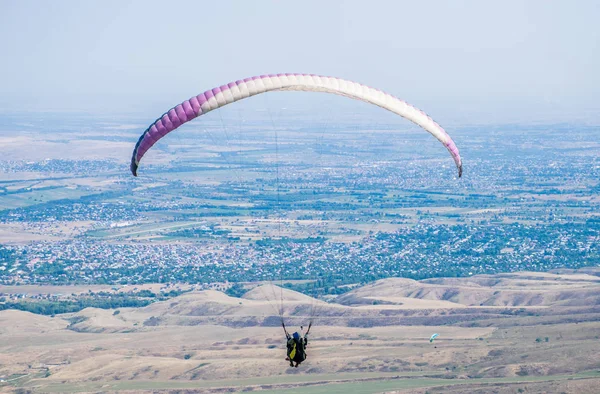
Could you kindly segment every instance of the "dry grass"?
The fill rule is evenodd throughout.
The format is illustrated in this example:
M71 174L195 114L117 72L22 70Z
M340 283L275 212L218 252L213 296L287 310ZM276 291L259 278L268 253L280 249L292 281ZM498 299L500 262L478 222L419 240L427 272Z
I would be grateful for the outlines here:
M498 314L499 308L481 308L445 301L396 296L395 292L408 286L442 286L438 283L415 282L408 280L387 280L356 290L354 294L403 304L372 307L362 306L324 305L310 338L307 361L298 369L286 367L283 332L275 319L263 326L273 314L271 294L283 295L285 312L292 330L299 324L306 324L308 304L315 304L309 297L268 285L254 289L240 300L216 291L193 292L143 308L122 308L116 316L113 311L89 308L75 314L51 318L18 311L0 311L0 377L30 373L20 384L40 392L100 391L108 387L113 391L191 388L204 387L208 392L219 387L258 388L270 385L313 393L338 386L305 386L311 382L353 381L366 393L404 387L432 387L454 384L459 380L482 393L491 386L500 393L506 387L529 387L529 393L556 387L571 387L586 392L595 379L564 381L568 375L583 379L578 373L597 370L600 365L599 324L592 305L586 309L551 305L543 309L544 315L522 314L517 307L507 315ZM522 281L535 281L540 291L554 292L555 276L527 274L466 278L461 292L486 288L485 283L507 288L522 287ZM580 274L572 275L560 274L562 286L577 288L598 285L590 275ZM552 382L518 383L529 377ZM69 318L75 316L81 321L67 328ZM458 287L457 279L448 279L445 286ZM410 375L406 383L389 378ZM440 334L432 344L428 340L433 332ZM372 384L360 383L362 379L374 379ZM39 378L46 370L51 374L45 378ZM570 322L575 315L582 321Z
M578 306L591 305L600 303L600 277L585 274L565 275L546 273L510 273L512 274L482 275L466 278L443 278L418 281L401 278L384 279L352 291L339 298L339 302L346 305L361 304L372 304L376 301L401 305L406 302L406 298L420 300L438 301L437 308L445 308L465 306L478 306L495 307L518 306L522 307L564 305ZM437 304L431 304L434 308Z

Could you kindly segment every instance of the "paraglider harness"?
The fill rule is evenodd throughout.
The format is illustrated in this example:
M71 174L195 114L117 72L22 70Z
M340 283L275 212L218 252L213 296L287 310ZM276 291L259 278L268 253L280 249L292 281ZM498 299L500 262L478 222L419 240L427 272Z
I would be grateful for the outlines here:
M306 353L305 351L308 341L307 337L309 333L312 326L312 321L310 322L307 331L302 338L296 331L293 335L290 335L285 326L285 325L282 319L282 326L287 339L287 356L286 360L289 360L291 366L296 367L306 359ZM295 361L296 365L293 365ZM301 326L301 331L303 328Z

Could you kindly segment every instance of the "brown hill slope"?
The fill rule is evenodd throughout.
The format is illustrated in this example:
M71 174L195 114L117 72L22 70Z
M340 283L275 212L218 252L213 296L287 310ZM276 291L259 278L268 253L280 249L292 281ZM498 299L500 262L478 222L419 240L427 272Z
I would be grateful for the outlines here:
M397 325L437 325L443 322L464 325L473 320L490 319L503 319L521 313L548 315L549 322L559 319L570 322L589 321L596 318L600 313L595 306L600 304L600 278L582 274L564 275L529 273L518 274L484 275L466 278L439 278L420 281L398 278L381 280L354 290L337 298L337 303L326 303L296 292L271 285L259 286L249 291L241 298L231 297L221 292L211 290L187 293L168 300L155 303L143 308L122 308L116 317L113 312L89 308L71 316L81 320L70 326L74 330L88 332L116 332L147 331L159 326L193 326L210 324L233 327L280 326L280 309L288 325L306 325L314 316L320 325L367 327ZM544 312L540 308L561 307L560 318L556 312ZM515 310L523 307L535 307L537 312Z
M519 273L492 275L482 275L465 278L437 278L418 281L399 278L384 279L354 290L338 298L337 302L344 305L353 305L385 303L399 304L404 303L407 299L434 300L454 303L458 306L509 306L513 307L524 306L586 306L600 304L600 278L585 274L559 274L523 272ZM447 303L438 307L449 307Z
M231 297L219 291L210 290L186 293L168 300L157 302L142 308L120 308L118 315L113 315L114 311L89 308L68 316L79 321L69 327L80 332L116 332L147 331L156 326L190 326L210 324L221 324L233 327L241 327L261 325L276 326L280 324L280 310L286 318L293 322L297 321L299 325L305 324L317 313L328 315L342 315L350 308L334 304L328 304L297 292L275 286L267 285L257 287L245 294L243 298Z
M64 329L69 324L60 318L53 318L46 316L39 315L28 312L16 310L5 310L0 312L0 336L40 334Z

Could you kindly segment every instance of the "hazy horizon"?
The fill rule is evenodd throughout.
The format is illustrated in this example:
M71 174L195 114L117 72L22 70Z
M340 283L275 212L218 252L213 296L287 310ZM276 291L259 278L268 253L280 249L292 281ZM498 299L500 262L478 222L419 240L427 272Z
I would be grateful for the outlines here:
M593 1L542 1L490 3L471 1L449 2L373 2L366 7L363 2L235 2L182 2L136 1L75 2L1 1L0 6L0 45L5 61L0 64L0 110L47 110L155 114L207 89L247 76L283 72L302 72L337 76L376 87L417 105L443 123L465 121L489 123L519 121L597 121L600 98L600 28L597 23L600 5ZM346 101L313 96L301 95L282 98L282 106L315 108L313 100L342 108Z

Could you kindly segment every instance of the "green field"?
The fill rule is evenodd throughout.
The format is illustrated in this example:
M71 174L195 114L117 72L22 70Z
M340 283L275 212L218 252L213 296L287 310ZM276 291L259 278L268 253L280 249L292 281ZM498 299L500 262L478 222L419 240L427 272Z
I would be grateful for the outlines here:
M34 189L30 191L22 191L15 193L0 195L0 210L7 209L23 208L52 201L65 199L74 200L84 196L95 194L98 192L97 191L81 188L74 189L63 187L58 188L44 189Z
M119 391L138 390L168 390L201 388L206 389L221 389L234 392L265 387L260 393L337 394L351 393L360 394L373 394L391 390L462 385L508 384L545 382L594 378L600 378L600 371L589 372L569 375L529 376L498 378L451 379L446 378L432 377L431 372L424 376L422 372L390 373L351 373L329 374L289 375L267 378L254 378L235 380L201 381L128 381L69 383L54 383L44 384L44 380L36 379L19 384L20 387L32 389L36 392L59 393L72 393L103 390Z

